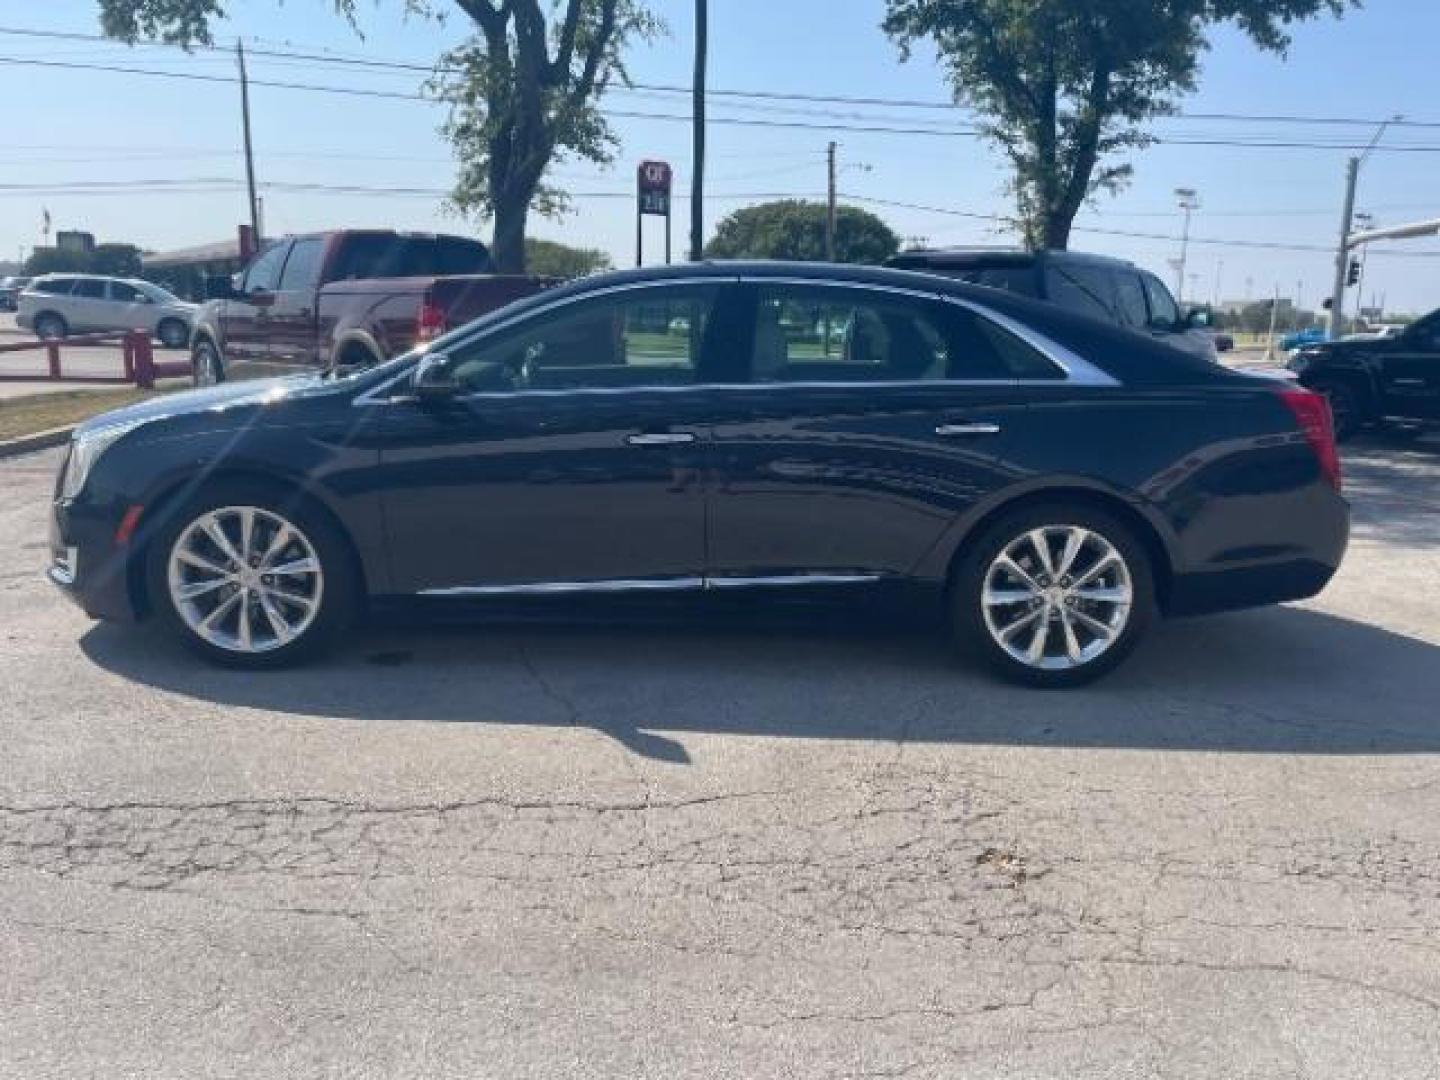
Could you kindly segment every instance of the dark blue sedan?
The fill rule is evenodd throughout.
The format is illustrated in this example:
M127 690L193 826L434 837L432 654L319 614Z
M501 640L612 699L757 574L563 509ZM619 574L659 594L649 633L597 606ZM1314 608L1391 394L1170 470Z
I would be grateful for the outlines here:
M881 590L944 609L960 639L1008 676L1040 686L1077 685L1116 666L1156 615L1193 613L1309 597L1327 584L1347 547L1348 518L1325 400L1296 386L1236 374L1141 336L999 291L910 272L791 264L707 264L598 276L509 306L406 356L359 374L225 385L148 402L95 419L77 430L56 488L50 576L96 618L158 618L205 658L262 668L299 660L334 642L360 612L407 599L445 608L480 599L542 603L594 594L727 594L746 597L872 595Z

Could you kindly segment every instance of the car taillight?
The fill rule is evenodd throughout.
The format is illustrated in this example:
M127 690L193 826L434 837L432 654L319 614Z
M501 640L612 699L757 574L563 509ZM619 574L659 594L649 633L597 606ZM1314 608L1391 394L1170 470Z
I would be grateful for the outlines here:
M1287 388L1279 391L1280 398L1293 414L1299 427L1316 457L1322 472L1334 488L1339 492L1342 483L1341 464L1334 435L1333 420L1328 401L1322 395L1298 388Z
M417 339L422 342L431 340L445 333L448 328L446 314L443 308L426 299L421 305L417 321Z

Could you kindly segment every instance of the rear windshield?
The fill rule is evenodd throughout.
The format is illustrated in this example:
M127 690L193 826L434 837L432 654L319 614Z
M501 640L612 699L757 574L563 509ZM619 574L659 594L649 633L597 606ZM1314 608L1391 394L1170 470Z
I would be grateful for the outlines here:
M488 273L493 269L488 251L481 242L458 237L361 234L348 237L343 242L338 259L327 276L332 281L357 280L381 277L438 276Z

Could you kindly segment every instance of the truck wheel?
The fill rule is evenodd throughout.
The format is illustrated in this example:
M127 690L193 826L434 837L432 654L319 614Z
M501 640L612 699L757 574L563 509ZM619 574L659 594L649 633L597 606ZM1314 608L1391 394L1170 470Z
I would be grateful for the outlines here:
M1337 380L1328 380L1315 383L1312 389L1326 397L1330 406L1336 439L1340 441L1346 440L1355 435L1369 418L1359 395L1351 384Z
M194 385L198 387L216 385L224 381L223 364L217 348L208 338L199 338L192 347L192 380Z

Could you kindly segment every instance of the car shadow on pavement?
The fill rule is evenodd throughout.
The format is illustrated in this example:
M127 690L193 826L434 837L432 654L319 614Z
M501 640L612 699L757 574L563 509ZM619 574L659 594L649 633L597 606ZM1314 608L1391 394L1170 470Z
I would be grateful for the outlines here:
M80 644L93 663L126 679L201 701L295 715L399 723L458 723L579 726L606 733L640 756L685 763L684 733L935 743L1335 754L1440 752L1440 646L1297 606L1161 624L1124 667L1099 684L1073 692L1038 692L998 682L969 658L958 657L935 635L890 627L868 630L837 628L837 619L787 625L545 626L521 625L367 631L329 660L298 669L263 673L218 670L196 660L154 629L98 624Z

